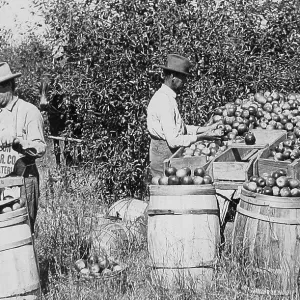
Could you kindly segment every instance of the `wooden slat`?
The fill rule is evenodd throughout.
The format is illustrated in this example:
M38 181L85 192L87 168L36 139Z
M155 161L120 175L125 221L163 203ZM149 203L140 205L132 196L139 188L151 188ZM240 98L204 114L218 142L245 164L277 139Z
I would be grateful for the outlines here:
M214 186L211 184L207 184L203 185L150 185L149 187L151 196L178 196L183 195L181 196L188 195L214 195L216 192Z
M244 143L233 143L230 147L246 148L251 149L251 148L260 149L264 149L264 148L278 144L287 138L287 132L284 130L272 130L258 129L254 129L250 131L255 135L256 139L256 143L253 145L247 145Z
M8 187L13 186L22 186L24 183L24 178L20 176L17 176L13 177L8 177L0 178L0 188Z
M226 162L214 162L213 164L213 168L214 180L220 180L237 181L246 180L246 171L248 167L249 163L247 162L230 162L232 163Z
M242 157L242 160L245 161L249 160L251 158L256 154L258 153L258 149L253 149L253 150L249 152L249 153Z

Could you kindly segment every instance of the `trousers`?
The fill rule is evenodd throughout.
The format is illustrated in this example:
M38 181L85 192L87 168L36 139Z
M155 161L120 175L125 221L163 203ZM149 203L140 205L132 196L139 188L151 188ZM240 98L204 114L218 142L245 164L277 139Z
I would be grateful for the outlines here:
M152 139L151 137L150 150L149 148L150 169L151 175L152 177L157 176L163 176L164 174L164 160L170 158L173 153L178 149L174 149L170 148L165 140L160 140Z

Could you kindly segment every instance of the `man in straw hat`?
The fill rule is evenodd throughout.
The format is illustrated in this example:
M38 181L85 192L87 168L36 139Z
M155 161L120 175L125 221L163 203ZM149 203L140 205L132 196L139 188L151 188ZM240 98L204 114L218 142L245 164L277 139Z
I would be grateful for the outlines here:
M25 187L21 189L21 199L24 205L24 197L26 196L28 201L28 205L31 224L33 230L37 212L37 201L39 192L38 185L38 171L35 163L35 159L44 155L46 148L43 131L43 119L40 112L37 107L21 99L14 95L16 85L15 78L21 77L21 73L12 73L9 65L5 62L0 62L0 177L15 175L25 177Z
M168 158L181 146L187 147L199 140L208 139L216 139L223 133L218 130L213 131L219 124L204 127L185 125L180 115L176 100L176 95L182 88L188 76L190 76L189 69L191 65L188 59L182 56L175 54L168 55L166 65L162 67L164 71L164 83L158 91L154 95L150 101L147 111L147 125L151 140L149 153L151 176L163 176L163 161Z

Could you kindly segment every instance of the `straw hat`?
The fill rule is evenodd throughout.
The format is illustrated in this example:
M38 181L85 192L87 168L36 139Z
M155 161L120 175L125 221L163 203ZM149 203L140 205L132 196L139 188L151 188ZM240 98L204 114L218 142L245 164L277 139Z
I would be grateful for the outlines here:
M159 66L162 68L166 70L174 71L180 73L190 76L189 69L191 66L191 64L188 59L184 57L177 54L169 54L167 58L167 61L165 66Z
M21 76L21 73L17 73L13 74L10 69L9 65L5 62L0 62L0 83L4 82L11 79L16 78Z

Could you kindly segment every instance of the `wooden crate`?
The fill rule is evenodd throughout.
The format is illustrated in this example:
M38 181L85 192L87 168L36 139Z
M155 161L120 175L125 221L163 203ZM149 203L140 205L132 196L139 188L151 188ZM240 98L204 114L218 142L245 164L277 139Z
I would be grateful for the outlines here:
M259 154L259 149L252 149L241 147L237 148L230 147L214 159L213 160L210 167L211 169L211 174L213 177L215 182L220 181L224 181L228 182L232 181L243 182L249 179L255 172L254 167L254 163L257 158L258 152Z
M170 158L165 160L164 163L164 171L167 167L171 166L174 167L178 169L185 167L189 167L189 168L193 169L197 167L201 167L205 165L208 161L207 160L207 156L202 155L202 156L183 157L182 153L183 154L185 147L180 147Z
M230 147L246 148L250 148L263 149L269 146L273 146L274 144L278 144L286 139L287 139L287 132L284 130L274 130L258 129L254 129L250 131L255 135L256 139L256 143L253 145L246 145L243 140L243 142L239 143L232 143Z
M271 150L272 152L272 147L269 147L265 149L260 151L256 164L257 165L256 170L257 171L256 175L261 175L264 173L270 173L279 169L282 169L286 171L288 176L293 178L300 179L300 159L298 159L292 162L284 161L276 161L270 158L268 158L272 155Z

